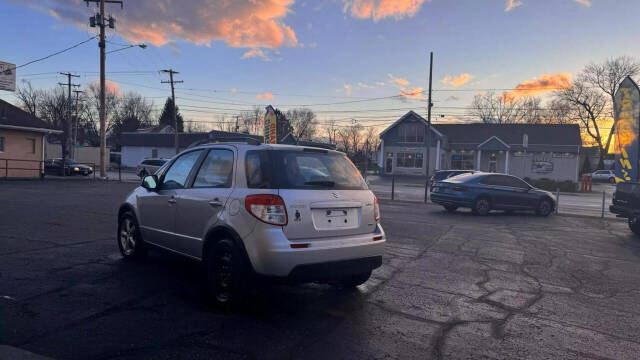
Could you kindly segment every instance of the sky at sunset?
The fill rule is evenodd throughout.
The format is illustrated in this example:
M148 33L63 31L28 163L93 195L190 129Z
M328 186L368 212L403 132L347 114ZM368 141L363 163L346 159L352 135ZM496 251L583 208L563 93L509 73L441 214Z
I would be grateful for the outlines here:
M384 127L411 109L425 116L425 90L428 85L428 52L434 51L434 113L436 121L471 121L466 109L474 95L492 90L510 96L548 94L548 89L567 86L571 78L587 63L624 55L640 58L638 17L640 0L348 0L313 1L273 0L155 0L125 0L124 9L110 4L107 9L117 19L116 30L108 30L108 52L130 43L146 43L147 49L133 48L107 55L107 76L114 91L138 91L160 108L170 91L158 69L172 68L180 72L176 79L185 81L176 88L177 101L185 118L205 122L224 116L230 118L240 111L270 104L283 110L304 105L314 110L321 122L334 118L345 124L354 119L366 125ZM97 9L79 0L0 0L0 60L19 65L78 43L95 35L97 29L88 27L88 18ZM36 87L52 88L65 79L56 72L72 72L82 76L76 81L84 85L97 81L99 68L97 40L93 40L61 55L18 69L18 84L27 79ZM14 94L0 90L0 98L16 103Z

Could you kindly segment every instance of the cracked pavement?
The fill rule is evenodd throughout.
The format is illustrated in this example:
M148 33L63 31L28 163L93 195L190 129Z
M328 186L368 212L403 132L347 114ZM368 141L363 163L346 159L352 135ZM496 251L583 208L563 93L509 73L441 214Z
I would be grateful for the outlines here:
M383 265L358 291L344 292L326 285L270 286L244 309L226 314L209 305L204 298L202 270L197 263L155 251L144 262L122 262L114 239L117 206L133 184L47 180L0 182L0 343L59 359L281 359L285 358L412 359L497 359L516 358L539 359L637 359L640 348L640 240L632 235L623 222L590 218L494 214L480 218L464 212L449 214L437 206L381 201L381 210L388 241Z

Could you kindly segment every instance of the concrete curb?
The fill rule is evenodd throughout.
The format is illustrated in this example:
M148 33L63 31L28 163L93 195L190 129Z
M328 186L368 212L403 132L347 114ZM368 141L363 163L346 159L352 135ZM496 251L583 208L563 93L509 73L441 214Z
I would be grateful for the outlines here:
M16 359L25 360L53 360L52 358L46 357L17 348L6 345L0 345L0 360L12 360Z

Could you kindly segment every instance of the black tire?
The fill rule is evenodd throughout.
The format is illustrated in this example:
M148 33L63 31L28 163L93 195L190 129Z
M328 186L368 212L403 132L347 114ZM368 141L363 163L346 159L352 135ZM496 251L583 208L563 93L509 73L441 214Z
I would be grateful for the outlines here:
M235 306L248 294L251 287L250 275L246 264L241 252L232 240L228 239L221 239L208 250L206 254L207 284L211 298L217 305L225 309L229 309Z
M491 210L491 202L489 198L483 196L475 200L472 210L473 214L476 215L484 216L488 214Z
M120 216L118 222L117 242L120 252L124 259L139 259L147 255L147 249L142 238L136 218L129 210Z
M639 235L640 237L640 220L638 217L634 216L628 218L628 224L629 228L635 235Z
M452 213L456 212L456 211L458 208L458 206L452 205L443 205L443 206L447 212Z
M554 206L551 200L547 199L543 199L539 201L538 206L537 206L535 211L536 215L544 217L548 216L553 212L554 208Z
M615 184L616 182L614 177L610 177L612 178L608 178L610 179L608 180L610 184Z
M371 271L367 272L344 277L332 283L340 288L347 289L351 289L368 281L371 275Z

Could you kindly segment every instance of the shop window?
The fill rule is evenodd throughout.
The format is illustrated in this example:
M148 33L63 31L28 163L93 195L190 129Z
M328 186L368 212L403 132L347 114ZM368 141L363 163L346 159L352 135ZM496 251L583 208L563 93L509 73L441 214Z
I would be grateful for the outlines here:
M29 145L30 152L31 154L35 154L36 152L36 140L33 138L27 138L27 141Z
M0 152L4 152L5 142L5 137L1 137L0 135Z
M457 154L452 154L451 159L451 169L460 170L474 170L474 153L459 153Z
M422 153L397 153L397 166L405 168L423 168L423 162L424 158Z
M399 130L400 136L400 141L403 142L420 142L420 143L424 142L425 129L424 125L415 123L407 123L401 125Z

